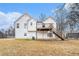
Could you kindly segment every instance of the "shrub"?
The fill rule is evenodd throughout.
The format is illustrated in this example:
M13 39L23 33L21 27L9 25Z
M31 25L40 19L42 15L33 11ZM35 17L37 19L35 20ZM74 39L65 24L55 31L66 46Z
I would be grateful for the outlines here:
M35 37L33 35L32 40L35 40Z

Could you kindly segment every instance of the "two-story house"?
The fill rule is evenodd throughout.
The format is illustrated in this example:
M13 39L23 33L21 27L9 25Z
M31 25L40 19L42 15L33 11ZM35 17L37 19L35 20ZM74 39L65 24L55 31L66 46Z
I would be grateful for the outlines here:
M23 15L16 20L15 23L15 38L18 39L35 39L33 38L38 39L51 39L55 38L55 36L52 31L55 31L56 29L56 23L52 17L48 17L47 19L42 21L38 21L34 19L29 15L27 14L25 14Z

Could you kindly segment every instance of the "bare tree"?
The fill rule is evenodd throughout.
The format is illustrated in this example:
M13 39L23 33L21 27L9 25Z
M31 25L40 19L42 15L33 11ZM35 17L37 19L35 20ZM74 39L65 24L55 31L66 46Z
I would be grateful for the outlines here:
M61 36L62 38L65 27L65 10L63 9L64 5L62 6L60 6L62 7L56 10L55 11L55 17L57 18L55 18L57 22L57 31Z
M39 20L45 20L46 18L46 14L41 13L39 17Z
M5 30L3 29L1 29L0 33L0 37L3 38L5 37Z
M74 28L76 24L77 26L79 22L79 3L73 3L69 8L69 12L67 13L67 17L65 18L69 19L65 22L68 24L69 24L70 28L70 33L74 32Z
M14 27L10 26L5 32L6 37L11 38L9 37L14 37L15 36L15 32Z

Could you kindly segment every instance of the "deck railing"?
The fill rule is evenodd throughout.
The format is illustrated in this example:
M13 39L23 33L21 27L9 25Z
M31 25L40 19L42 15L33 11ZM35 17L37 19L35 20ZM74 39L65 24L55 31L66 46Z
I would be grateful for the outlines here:
M40 23L42 24L37 24L37 28L52 28L54 26L51 24L46 24Z
M38 23L37 26L37 30L40 31L48 31L53 29L53 24L45 23L47 24L43 23Z

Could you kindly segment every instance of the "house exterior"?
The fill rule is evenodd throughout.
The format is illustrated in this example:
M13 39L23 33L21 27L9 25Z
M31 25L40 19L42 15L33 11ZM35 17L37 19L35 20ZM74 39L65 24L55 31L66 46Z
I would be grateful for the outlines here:
M22 15L22 16L18 18L19 19L15 21L15 38L18 39L51 39L55 38L55 36L52 31L54 30L55 32L56 28L56 23L53 19L52 17L48 17L46 20L42 21L38 21L34 19L30 16L27 14L26 14Z

